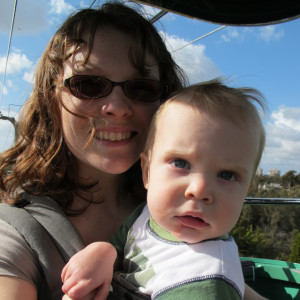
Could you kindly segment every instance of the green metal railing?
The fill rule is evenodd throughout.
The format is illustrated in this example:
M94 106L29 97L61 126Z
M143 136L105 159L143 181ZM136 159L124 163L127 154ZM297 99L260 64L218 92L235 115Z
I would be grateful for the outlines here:
M268 299L273 300L300 300L300 264L276 260L250 257L241 257L242 264L247 266L243 268L245 280L249 286ZM252 205L300 205L300 198L264 198L246 197L243 204Z
M254 205L258 204L271 205L296 205L300 204L300 198L260 198L248 197L244 199L244 204L249 204Z

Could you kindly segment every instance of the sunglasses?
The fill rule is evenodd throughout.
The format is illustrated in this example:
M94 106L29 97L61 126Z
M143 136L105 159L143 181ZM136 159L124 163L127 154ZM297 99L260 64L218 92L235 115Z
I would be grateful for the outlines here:
M111 92L114 86L121 86L122 89L125 95L131 99L142 102L153 102L161 98L166 91L167 86L160 81L156 80L148 79L138 79L130 80L122 82L115 82L103 77L98 76L86 75L76 75L64 80L64 86L68 87L71 93L76 97L82 99L98 99L109 95Z

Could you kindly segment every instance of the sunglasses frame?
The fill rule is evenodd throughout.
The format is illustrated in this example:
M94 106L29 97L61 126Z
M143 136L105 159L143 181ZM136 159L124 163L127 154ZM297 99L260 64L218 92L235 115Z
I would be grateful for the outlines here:
M63 85L69 89L72 94L73 95L77 98L87 100L99 99L108 96L112 91L115 86L121 86L122 89L125 95L129 98L135 101L142 102L154 102L158 100L163 98L163 97L166 93L168 89L168 86L166 85L161 81L153 79L137 79L129 80L121 82L115 82L107 78L101 76L89 75L75 75L68 78L63 81ZM74 89L72 89L71 80L75 78L79 78L81 77L85 79L85 80L89 78L94 79L99 79L99 78L105 81L106 82L110 83L110 88L107 93L102 96L98 97L91 97L84 95L78 95ZM135 99L135 97L131 97L128 92L128 89L126 88L126 84L131 83L133 82L152 82L159 83L161 86L161 92L159 96L147 101L138 99Z

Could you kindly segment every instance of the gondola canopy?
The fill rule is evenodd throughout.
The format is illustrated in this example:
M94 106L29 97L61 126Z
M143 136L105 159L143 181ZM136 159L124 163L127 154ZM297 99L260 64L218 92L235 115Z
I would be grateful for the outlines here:
M230 25L243 25L252 26L273 24L288 21L300 17L300 0L143 0L138 2L149 5L171 12L183 15L184 16L219 24Z

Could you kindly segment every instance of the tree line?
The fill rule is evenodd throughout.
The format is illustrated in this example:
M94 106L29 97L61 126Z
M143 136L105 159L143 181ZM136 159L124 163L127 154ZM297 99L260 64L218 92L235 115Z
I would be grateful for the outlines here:
M295 262L300 264L300 205L255 205L245 204L242 213L238 222L232 231L232 234L238 245L241 256L256 257ZM249 197L268 198L300 198L300 174L295 171L289 171L282 176L279 175L271 176L264 175L256 176L254 184L248 195ZM262 185L274 183L280 184L282 188L276 188L262 189Z

